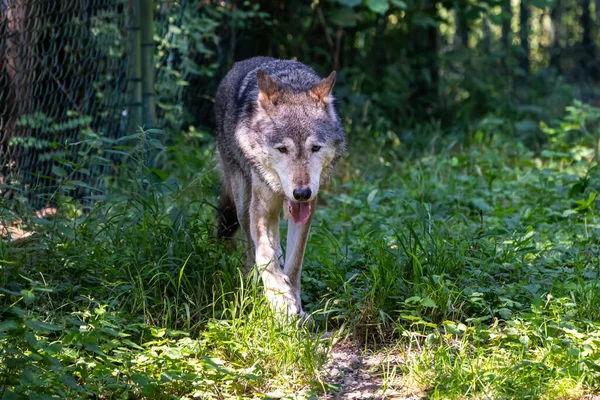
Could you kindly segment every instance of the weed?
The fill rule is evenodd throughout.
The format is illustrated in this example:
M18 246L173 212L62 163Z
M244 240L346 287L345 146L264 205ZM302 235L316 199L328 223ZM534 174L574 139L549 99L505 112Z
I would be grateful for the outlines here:
M391 150L353 151L320 199L327 207L319 207L308 245L303 275L303 301L313 323L302 326L274 315L264 300L256 277L242 278L239 272L241 254L212 238L216 189L211 144L191 147L195 134L161 151L168 163L165 171L145 167L145 141L130 148L132 170L126 170L87 208L61 193L57 215L48 217L17 215L6 205L1 205L0 216L5 224L19 224L33 235L18 245L3 241L0 246L0 391L5 398L79 398L96 396L110 398L148 398L309 397L332 388L320 375L333 339L322 339L324 331L341 330L347 335L402 356L404 361L384 366L382 374L385 388L407 388L431 398L580 398L599 389L600 373L600 227L597 194L600 189L596 151L596 111L574 105L563 121L545 128L553 136L541 153L534 153L498 132L490 139L477 132L467 147L449 144L443 150L403 157ZM582 134L561 132L579 120Z

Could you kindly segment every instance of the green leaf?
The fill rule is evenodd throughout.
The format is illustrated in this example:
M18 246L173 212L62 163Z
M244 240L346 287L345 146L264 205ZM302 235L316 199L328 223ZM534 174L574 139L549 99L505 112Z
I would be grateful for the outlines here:
M24 322L26 326L35 331L58 331L62 330L62 327L49 323L35 320L28 320Z
M147 376L136 373L133 373L130 378L132 382L141 387L144 387L149 384L150 380Z
M570 153L560 152L556 152L548 150L544 150L539 154L543 157L550 158L556 157L561 158L572 158L572 156Z
M554 0L527 0L528 4L530 5L543 10L547 8L547 7L551 7L553 6Z
M65 237L69 239L73 239L76 237L74 229L65 225L61 224L57 224L56 227L57 232L58 232Z
M379 191L378 189L373 189L369 194L367 198L367 203L370 204L372 202Z
M432 299L427 297L427 298L422 299L421 302L422 306L430 308L437 308L435 301Z
M568 350L567 353L568 356L579 356L580 352L579 349L575 348L572 348Z
M34 334L30 332L25 332L24 335L24 337L27 342L32 348L37 349L38 347L38 341Z
M381 14L385 14L389 8L389 5L388 0L368 0L368 6L370 10L376 13Z
M162 182L164 182L169 176L169 172L167 171L154 168L148 168L148 171L153 174Z
M91 352L93 352L100 355L104 355L104 353L100 347L97 344L93 343L87 343L85 344L84 345L85 349Z
M117 142L134 141L138 141L142 138L141 137L140 133L136 133L134 134L126 135L121 137L117 139Z
M437 21L433 18L422 13L418 13L413 16L412 21L414 24L425 28L428 27L437 27L438 25Z
M100 330L110 335L115 337L119 337L121 333L111 328L107 327L102 327Z
M173 35L178 35L182 33L182 32L181 28L175 25L169 25L168 29L170 33L175 34Z
M482 198L471 198L470 202L476 210L481 210L485 212L489 211L493 208Z
M153 383L151 383L144 386L143 385L142 393L147 396L150 396L150 398L154 397L159 391L158 389L158 385Z
M417 303L421 301L421 297L417 296L413 296L411 297L406 299L405 302L406 303Z
M14 330L18 329L19 325L15 322L11 320L7 320L7 321L0 322L0 332L2 332Z
M488 12L487 16L492 24L497 25L501 25L504 21L509 20L510 20L511 14L506 12L501 12L497 14L489 13Z
M63 375L60 377L60 381L68 387L75 389L78 389L79 387L74 377L70 375Z
M523 335L519 336L519 341L524 347L528 347L530 340L528 336L526 335Z
M166 330L165 328L159 329L151 328L151 333L153 337L162 338L164 335L165 337Z
M579 213L575 210L571 209L567 209L562 213L562 217L564 218L574 214L575 214Z
M431 346L437 343L438 341L438 337L436 333L431 333L426 336L425 343L426 345Z
M53 165L51 169L52 174L57 176L58 177L64 177L68 175L67 171L63 168L62 167L57 165Z
M498 310L499 315L503 318L503 319L508 320L511 318L512 318L512 312L510 309L506 308L502 308Z
M360 14L354 11L348 7L341 7L332 11L330 15L330 19L333 24L344 27L354 27L360 19Z
M401 0L390 0L391 3L397 7L401 9L406 10L408 7L406 2Z
M337 0L338 2L339 3L348 7L354 7L360 5L362 2L362 0Z
M591 208L597 196L597 192L592 192L594 193L591 193L587 200L579 200L574 203L578 204L580 205L574 209L577 211L583 211Z
M145 349L132 341L128 339L124 339L123 342L125 344L129 346L138 350L143 350Z
M518 122L517 121L514 125L518 133L528 133L536 131L538 128L538 124L536 121L529 119L525 119Z
M458 329L456 324L452 321L445 321L441 324L446 327L447 331L453 334L457 335L461 333L462 332Z
M21 398L20 396L11 391L7 389L6 389L2 397L2 400L17 400Z
M574 184L573 185L569 191L569 197L571 198L581 193L583 193L589 184L589 180L587 179L582 179L584 180L580 180Z

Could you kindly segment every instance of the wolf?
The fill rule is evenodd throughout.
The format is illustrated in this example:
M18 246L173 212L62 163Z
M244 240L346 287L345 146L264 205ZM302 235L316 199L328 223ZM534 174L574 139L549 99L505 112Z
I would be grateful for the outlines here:
M215 99L216 135L216 156L221 172L221 185L216 226L216 236L223 239L231 238L239 227L243 244L244 264L247 271L257 265L266 295L274 309L293 315L303 316L300 294L300 275L311 222L314 217L319 189L345 150L345 135L332 92L336 76L335 71L323 79L311 68L297 61L276 59L268 57L255 57L235 64L219 85ZM282 209L288 220L288 226L285 259L281 248L279 227Z

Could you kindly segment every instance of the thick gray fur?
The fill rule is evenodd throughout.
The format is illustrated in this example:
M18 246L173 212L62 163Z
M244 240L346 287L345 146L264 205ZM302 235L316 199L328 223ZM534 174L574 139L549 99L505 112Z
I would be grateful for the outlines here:
M268 298L272 304L291 313L302 313L300 301L300 274L305 245L316 206L316 197L320 183L329 175L331 169L345 150L345 134L330 91L335 81L335 73L324 80L311 68L297 61L275 59L267 57L258 57L236 63L220 84L215 99L217 158L222 171L221 192L216 228L217 237L230 239L238 227L241 228L246 268L257 262L268 292L279 291ZM279 216L286 201L293 200L292 189L312 186L312 196L307 202L311 203L308 223L289 223L285 267L279 239ZM264 85L259 92L259 69L265 73L278 89L268 96ZM283 157L276 150L285 142L294 151ZM327 89L320 92L314 88L320 84Z

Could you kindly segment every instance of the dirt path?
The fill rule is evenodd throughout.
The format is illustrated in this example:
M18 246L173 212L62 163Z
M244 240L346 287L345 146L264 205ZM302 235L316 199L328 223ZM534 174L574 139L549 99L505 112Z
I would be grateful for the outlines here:
M382 399L405 400L424 400L428 398L427 393L416 387L407 386L394 370L394 366L402 365L406 360L400 355L387 353L383 350L376 352L366 350L357 343L346 340L334 345L329 359L322 369L325 382L338 387L338 390L319 396L322 400L345 399ZM580 400L600 400L600 395L593 394L584 396Z
M330 354L330 358L323 368L324 379L328 384L336 385L341 389L336 393L330 393L318 397L323 400L342 399L381 399L414 400L426 398L424 393L416 393L408 388L394 387L393 372L394 366L401 362L400 357L391 356L383 352L374 353L361 347L355 342L345 341L335 345Z

